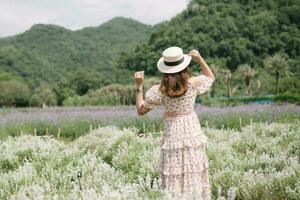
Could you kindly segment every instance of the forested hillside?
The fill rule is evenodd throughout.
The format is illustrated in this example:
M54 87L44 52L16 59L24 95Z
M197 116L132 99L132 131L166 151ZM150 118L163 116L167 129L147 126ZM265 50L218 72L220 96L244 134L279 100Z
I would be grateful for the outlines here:
M113 79L115 63L120 53L135 46L137 44L148 39L153 29L151 26L145 25L131 19L117 17L97 27L84 28L77 31L72 31L56 25L38 24L34 25L28 30L23 33L13 36L0 39L0 70L25 78L25 80L35 85L42 81L49 83L53 83L60 80L62 77L66 77L72 76L70 72L74 72L79 71L80 75L82 71L101 72L102 76L97 76L100 79L109 77Z
M266 0L262 1L248 0L191 0L186 10L175 17L169 22L161 24L159 29L152 35L149 41L139 46L132 52L125 54L119 62L121 66L135 70L145 69L148 74L154 74L158 73L155 67L157 61L162 51L169 46L180 46L186 51L196 47L209 62L222 68L227 68L234 72L239 65L247 63L252 67L262 67L263 61L268 55L272 55L279 52L285 53L291 60L292 70L300 75L299 63L300 47L300 1L294 0Z
M119 17L111 20L97 27L86 28L76 31L71 31L59 26L38 24L33 26L30 30L15 36L0 39L0 106L41 106L43 102L49 105L102 105L131 104L135 103L135 88L133 84L133 71L145 70L146 78L145 89L159 81L160 74L157 69L156 64L163 50L170 46L180 46L185 53L194 48L199 50L216 75L214 86L207 96L212 97L234 97L247 96L253 99L273 95L277 95L275 99L300 103L300 20L300 1L294 0L268 0L264 1L246 0L190 0L187 9L175 16L169 21L165 21L154 26L145 25L133 20ZM200 72L193 61L191 64L192 72Z

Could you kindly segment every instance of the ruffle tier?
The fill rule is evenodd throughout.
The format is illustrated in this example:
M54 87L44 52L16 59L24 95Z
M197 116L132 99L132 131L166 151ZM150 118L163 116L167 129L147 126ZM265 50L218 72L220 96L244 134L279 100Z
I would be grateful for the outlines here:
M161 148L164 150L170 150L181 149L185 147L196 147L207 143L208 139L207 137L203 132L198 119L197 115L194 113L193 114L185 116L179 116L175 118L170 118L166 120L165 121L164 128L164 132L163 136L161 140Z
M189 135L191 136L182 135L167 137L163 137L160 144L162 149L165 150L172 150L181 149L185 147L195 147L200 146L207 143L208 139L207 136L202 133L202 130L200 134Z
M183 194L196 194L197 192L198 197L201 197L198 199L205 200L211 200L211 187L209 183L208 176L206 175L207 171L202 172L204 173L186 173L178 175L173 175L169 176L161 174L161 182L160 182L162 190L174 192L178 194L180 193Z
M165 175L180 175L186 173L202 173L207 167L208 169L208 161L206 155L205 149L205 145L206 144L202 143L200 145L193 147L185 147L171 150L167 150L161 149L160 159L159 166L160 172Z
M160 168L161 185L163 189L170 191L179 191L183 193L199 191L203 199L209 199L210 195L210 189L208 167L208 160L206 154L205 148L205 144L201 142L201 144L195 147L185 147L177 149L171 150L162 150L161 153L159 169Z

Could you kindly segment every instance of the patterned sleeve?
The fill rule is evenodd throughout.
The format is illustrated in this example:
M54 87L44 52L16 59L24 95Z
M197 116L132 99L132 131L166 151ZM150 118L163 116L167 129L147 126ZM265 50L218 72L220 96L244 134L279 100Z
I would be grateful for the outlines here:
M210 77L203 74L202 74L198 76L197 75L197 80L195 84L195 85L197 92L199 95L204 93L210 90L212 86L214 81L215 81L215 78Z
M146 92L144 102L143 100L143 105L144 107L152 109L155 106L163 105L162 104L161 94L159 90L159 85L154 85Z

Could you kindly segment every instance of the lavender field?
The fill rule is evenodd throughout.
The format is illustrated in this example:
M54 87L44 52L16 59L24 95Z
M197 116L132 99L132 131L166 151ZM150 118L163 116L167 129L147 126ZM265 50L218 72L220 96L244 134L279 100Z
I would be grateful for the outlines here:
M133 118L142 117L137 114L135 106L109 106L105 107L97 106L91 107L87 106L85 107L51 107L42 109L40 108L31 108L5 109L0 110L0 114L1 118L0 125L4 125L10 121L18 122L37 121L47 121L57 123L61 120L78 120L76 119L97 120L108 119L110 120L120 118ZM200 118L208 115L219 116L224 116L232 114L242 115L246 114L251 115L261 115L265 114L269 117L271 121L282 114L300 114L300 107L294 104L284 103L282 104L253 104L228 107L210 107L198 104L195 105L195 110L199 115ZM163 108L159 107L154 109L147 114L148 117L154 119L162 116Z
M144 116L139 116L136 112L135 106L116 106L112 107L52 107L43 109L37 108L0 109L0 139L10 135L17 136L23 133L33 133L35 128L38 135L45 135L47 130L49 134L57 134L58 129L61 128L61 135L63 138L74 139L83 134L87 133L90 128L106 125L114 125L120 127L134 127L138 129L140 133L144 133L148 131L160 131L164 129L161 120L163 108L156 108ZM245 105L230 107L209 107L202 105L196 104L195 110L198 114L202 127L208 127L220 129L223 128L232 128L240 130L244 126L256 122L281 122L283 123L298 120L300 120L300 106L286 103L287 104L277 104Z

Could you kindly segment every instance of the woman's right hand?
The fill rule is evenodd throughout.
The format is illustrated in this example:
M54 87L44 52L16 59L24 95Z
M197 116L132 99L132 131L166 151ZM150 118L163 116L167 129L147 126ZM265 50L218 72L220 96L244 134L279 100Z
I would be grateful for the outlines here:
M139 88L143 86L144 78L144 71L139 71L134 73L134 77L136 84L137 88Z
M194 61L199 62L203 59L202 58L198 50L197 50L194 49L190 51L188 55L190 55Z

